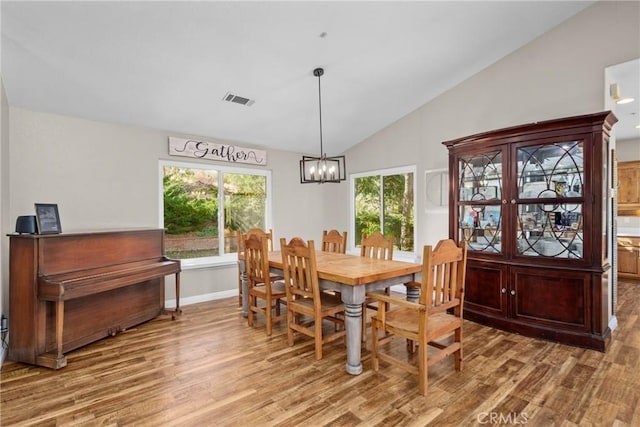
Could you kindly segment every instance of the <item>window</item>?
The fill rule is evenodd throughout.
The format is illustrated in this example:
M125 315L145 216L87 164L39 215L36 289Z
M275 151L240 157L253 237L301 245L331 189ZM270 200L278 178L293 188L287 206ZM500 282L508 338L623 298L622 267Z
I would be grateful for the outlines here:
M165 254L173 259L191 260L193 264L197 262L222 260L223 256L238 253L237 230L244 231L256 227L267 229L269 224L270 188L270 175L269 171L173 162L160 162L161 174L162 203L161 210L162 225L165 229Z
M416 190L414 185L415 167L411 166L351 175L351 198L352 202L351 217L351 230L354 246L360 246L362 232L368 234L379 230L386 236L393 233L395 241L394 254L396 251L413 253L415 237L414 227Z

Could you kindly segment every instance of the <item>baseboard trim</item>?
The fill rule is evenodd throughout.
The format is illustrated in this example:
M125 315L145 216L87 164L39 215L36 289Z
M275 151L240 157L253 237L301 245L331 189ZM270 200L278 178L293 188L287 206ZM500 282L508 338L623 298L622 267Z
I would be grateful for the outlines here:
M2 370L2 366L6 358L7 354L7 350L4 346L0 346L0 370Z
M228 290L224 291L198 295L190 297L182 298L180 300L180 305L183 306L209 301L227 298L235 296L236 298L238 295L238 290ZM165 308L176 308L176 299L165 300Z

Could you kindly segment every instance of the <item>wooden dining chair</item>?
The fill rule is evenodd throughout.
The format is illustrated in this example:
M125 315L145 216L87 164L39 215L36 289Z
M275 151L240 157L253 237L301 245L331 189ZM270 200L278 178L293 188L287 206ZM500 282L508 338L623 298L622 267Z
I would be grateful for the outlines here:
M463 308L467 253L466 241L457 246L453 240L442 240L434 248L425 245L423 253L422 282L412 282L411 285L420 287L421 291L418 304L386 295L373 293L367 296L380 302L378 311L372 318L372 364L375 371L379 371L379 361L382 360L419 376L419 393L426 395L428 380L427 368L453 353L456 371L462 370L463 352L462 334L463 322ZM381 352L383 346L397 338L402 338L417 344L418 350L417 366L405 357L401 359L389 352ZM428 357L428 347L436 348L436 353ZM406 348L411 352L415 351L415 345L410 345ZM385 333L383 338L378 337L379 330ZM447 343L435 341L446 337ZM391 304L389 310L383 303Z
M368 236L364 233L362 233L361 240L361 256L371 258L378 259L393 260L393 255L394 237L391 233L388 238L379 232L374 232ZM366 342L367 309L377 310L377 303L370 298L366 298L362 310L362 342ZM383 292L387 295L390 295L390 288L385 288Z
M273 323L285 319L285 315L281 314L281 302L285 301L286 295L285 286L282 281L275 281L271 276L269 270L269 262L268 258L269 248L268 242L266 236L255 233L250 234L248 233L245 238L244 243L244 256L248 285L248 325L253 327L255 314L260 314L266 316L266 332L269 337L272 333L272 327ZM260 300L264 300L264 305L260 304Z
M243 252L243 242L247 235L253 234L264 235L267 237L268 241L269 252L273 250L273 233L272 229L265 231L259 228L252 228L243 234L239 229L236 233L237 235L238 255L241 259ZM238 264L238 300L239 306L242 306L243 295L242 288L242 275L241 262L243 262L240 258Z
M315 338L315 354L316 360L322 359L322 345L345 337L344 318L345 307L338 297L321 291L319 286L314 241L310 239L307 244L300 237L294 237L288 244L284 238L280 239L287 302L287 318L288 340L290 346L294 346L294 331ZM323 331L323 320L333 321L334 326L341 324L341 328L334 327L333 333L326 335Z
M394 237L392 233L386 238L381 232L374 232L368 236L364 233L362 233L361 244L361 256L370 258L392 260L393 256Z
M341 234L337 230L333 229L328 231L326 230L323 231L322 244L322 251L329 252L340 253L345 254L347 245L347 232L345 231Z

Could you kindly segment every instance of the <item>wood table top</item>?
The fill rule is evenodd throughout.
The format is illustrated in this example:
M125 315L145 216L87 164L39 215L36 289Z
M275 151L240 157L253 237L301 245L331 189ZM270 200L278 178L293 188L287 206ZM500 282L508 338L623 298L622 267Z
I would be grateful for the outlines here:
M320 251L316 251L316 260L319 278L348 285L357 286L377 281L420 272L422 268L421 264L412 263L400 261L393 261L374 259L359 256L334 253ZM282 256L281 251L273 251L269 253L269 263L272 268L283 269Z

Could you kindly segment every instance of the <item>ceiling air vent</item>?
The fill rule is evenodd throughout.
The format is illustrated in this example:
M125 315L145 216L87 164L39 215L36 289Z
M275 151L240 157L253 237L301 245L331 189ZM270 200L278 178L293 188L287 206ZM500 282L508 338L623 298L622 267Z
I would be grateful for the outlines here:
M223 100L230 102L248 106L252 106L255 101L255 100L250 99L236 95L230 92L226 92L228 93L224 96Z

